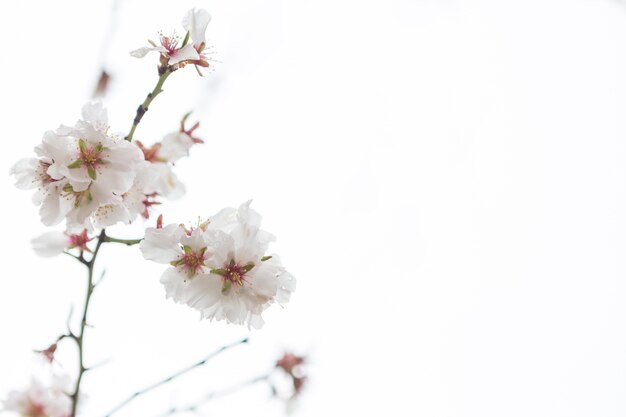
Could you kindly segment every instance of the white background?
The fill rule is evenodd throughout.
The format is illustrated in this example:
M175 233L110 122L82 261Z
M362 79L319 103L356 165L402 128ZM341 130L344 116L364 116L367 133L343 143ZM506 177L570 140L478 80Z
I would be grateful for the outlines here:
M194 6L207 8L214 16L207 32L221 62L207 79L200 79L191 67L172 76L137 130L136 138L150 144L176 128L181 115L192 109L206 143L176 167L188 190L185 199L163 206L166 222L187 222L253 198L253 206L264 215L265 228L279 237L274 248L300 285L289 305L268 310L264 330L252 332L252 344L236 348L181 381L137 402L118 416L152 416L175 404L263 372L285 348L310 355L310 383L298 409L298 416L622 416L626 414L626 117L626 4L617 0L467 1L357 1L337 0L121 1L112 27L111 1L4 1L0 15L3 48L0 55L2 142L0 173L21 157L29 156L45 130L76 122L103 65L114 75L107 101L113 131L127 132L138 105L155 84L156 55L136 61L127 52L179 26L185 11ZM85 376L83 415L98 417L127 394L249 333L245 328L199 321L196 312L166 300L158 280L163 267L143 260L137 248L104 246L99 266L107 265L107 276L94 296L87 342L87 363L107 363ZM63 331L70 304L80 305L84 289L84 272L68 258L40 259L30 249L29 240L44 231L28 193L13 189L11 177L3 179L0 297L0 394L24 386L41 365L30 351L44 347ZM284 406L268 397L267 387L259 386L208 405L206 416L279 416ZM65 370L73 370L74 353L68 342L59 354ZM142 226L110 230L118 236L141 237Z

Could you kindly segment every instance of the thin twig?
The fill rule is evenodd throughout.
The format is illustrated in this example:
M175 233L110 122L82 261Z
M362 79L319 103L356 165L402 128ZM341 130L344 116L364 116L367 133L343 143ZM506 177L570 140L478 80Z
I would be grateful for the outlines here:
M216 398L223 397L234 393L248 386L253 385L259 382L266 381L270 378L272 371L269 372L246 381L241 382L223 390L215 391L209 393L200 399L187 405L183 406L173 407L157 417L165 417L184 412L195 412L199 407Z
M136 398L177 378L196 368L206 364L211 359L221 353L235 346L248 342L248 338L245 338L236 342L223 346L207 356L203 359L187 367L182 369L167 377L142 389L137 391L121 402L107 413L104 417L109 417L118 411Z

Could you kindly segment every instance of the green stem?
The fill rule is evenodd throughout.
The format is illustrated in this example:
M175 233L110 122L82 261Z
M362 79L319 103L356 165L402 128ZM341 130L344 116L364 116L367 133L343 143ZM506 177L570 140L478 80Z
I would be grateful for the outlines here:
M70 417L75 417L80 393L81 384L84 373L88 370L84 364L84 342L85 329L87 325L87 315L91 298L94 288L93 278L94 272L94 265L101 246L106 240L105 230L103 229L98 238L97 244L89 261L82 261L88 267L88 274L87 287L85 299L79 333L74 338L77 344L78 350L78 360L79 369L75 387L71 396L72 406Z
M169 67L163 67L159 67L159 72L160 76L156 85L152 91L146 97L144 101L137 109L136 115L129 133L126 137L126 141L132 141L133 136L138 125L149 108L149 106L156 96L163 92L162 87L167 78L172 74L173 70Z
M117 243L124 244L130 246L137 244L138 244L144 239L121 239L115 238L108 236L106 236L105 242Z

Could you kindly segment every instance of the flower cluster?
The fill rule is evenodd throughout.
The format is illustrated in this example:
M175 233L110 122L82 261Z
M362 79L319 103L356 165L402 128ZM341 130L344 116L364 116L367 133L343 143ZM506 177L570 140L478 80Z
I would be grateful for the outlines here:
M144 162L142 153L137 146L110 135L106 112L100 103L88 103L83 109L83 118L76 123L74 127L61 126L55 131L49 131L45 133L42 144L34 148L38 158L22 159L10 171L17 179L16 185L20 188L37 188L33 202L41 205L40 214L42 222L48 226L56 225L66 218L68 230L81 230L85 228L91 228L98 218L107 223L99 211L102 207L122 205L123 196L132 186L137 170Z
M269 244L274 239L272 235L260 228L261 218L246 202L237 209L231 208L224 209L196 227L187 228L182 225L171 224L161 228L148 228L140 247L145 258L157 262L171 265L160 278L168 297L176 302L186 304L201 312L202 318L222 320L260 329L263 323L261 313L275 302L286 303L295 289L295 278L283 268L277 256L265 255Z
M107 113L100 102L87 103L83 109L83 117L72 127L62 126L55 131L46 132L41 144L35 148L36 158L22 159L12 167L11 172L16 178L16 187L24 189L37 189L32 201L39 206L41 219L45 226L54 226L65 220L69 238L86 230L100 229L120 222L129 224L140 214L147 219L151 205L159 204L156 197L177 198L184 194L185 188L172 171L173 163L187 155L192 144L202 142L192 137L182 126L181 131L166 135L162 142L147 150L139 141L131 143L109 133ZM60 233L48 233L34 243L38 252L45 255L47 248L61 248L64 240ZM66 244L66 248L77 247L75 243ZM52 250L48 257L59 251Z

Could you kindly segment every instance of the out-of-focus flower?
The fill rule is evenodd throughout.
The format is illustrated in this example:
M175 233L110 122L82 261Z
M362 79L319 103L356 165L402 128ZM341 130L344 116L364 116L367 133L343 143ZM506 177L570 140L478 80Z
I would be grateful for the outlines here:
M41 355L46 361L46 362L51 363L54 361L54 354L56 353L57 347L57 343L54 343L45 349L41 350L35 350L35 352Z
M189 151L194 144L200 144L205 142L194 135L194 131L200 126L198 121L189 128L185 126L187 120L190 114L188 113L181 119L180 128L178 132L172 132L168 134L162 139L157 152L158 158L173 163L181 158L189 155Z
M161 281L165 287L167 296L176 302L186 304L200 311L202 318L221 320L237 324L246 324L250 327L259 328L264 324L260 314L273 303L286 303L295 288L295 278L284 269L276 255L266 256L267 247L273 239L272 235L260 229L261 216L249 208L249 202L242 205L238 210L227 208L190 230L181 225L171 224L162 228L148 228L140 247L145 258L157 262L172 265L162 274Z
M68 417L71 412L71 399L65 392L67 380L63 378L55 378L51 385L46 386L36 379L32 379L29 387L23 391L11 391L3 402L3 408L4 410L17 412L21 417Z
M284 399L286 400L287 412L290 413L297 407L298 398L302 391L307 379L303 366L306 360L304 356L296 355L290 352L286 352L276 363L276 368L281 369L287 376L289 378L291 387L290 392ZM275 395L280 397L279 393L275 389Z
M81 251L90 251L86 244L94 238L89 237L86 228L82 232L74 234L58 231L50 231L43 234L38 237L31 240L31 243L35 252L42 257L52 257L62 253L63 252L68 249L78 249Z
M93 98L99 98L105 96L109 88L111 80L111 76L106 70L102 69L100 75L93 93Z
M293 374L296 367L300 366L305 362L305 358L294 354L287 351L277 362L275 366L282 369L289 374Z

